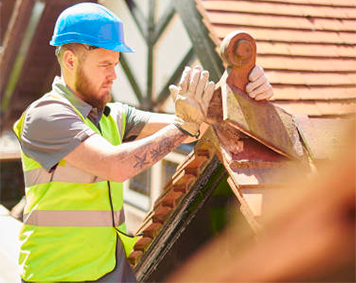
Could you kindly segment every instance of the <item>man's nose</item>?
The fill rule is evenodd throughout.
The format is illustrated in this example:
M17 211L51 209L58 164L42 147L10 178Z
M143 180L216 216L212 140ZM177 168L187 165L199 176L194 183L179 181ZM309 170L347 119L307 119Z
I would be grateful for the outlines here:
M111 67L108 75L108 79L112 81L116 79L117 78L116 71L115 67L112 67L112 69Z

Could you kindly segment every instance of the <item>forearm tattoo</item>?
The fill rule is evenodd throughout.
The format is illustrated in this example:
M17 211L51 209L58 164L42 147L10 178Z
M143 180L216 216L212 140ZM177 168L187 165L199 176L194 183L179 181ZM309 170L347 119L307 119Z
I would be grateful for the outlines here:
M150 152L151 157L154 162L156 162L159 160L168 153L174 148L174 142L169 138L164 138L161 143L157 145L157 148L152 149Z
M133 164L133 168L141 170L149 166L151 166L155 163L160 160L177 146L186 138L181 132L175 130L169 129L164 135L160 135L152 140L154 141L148 142L142 146L134 153L134 157L135 161Z
M135 155L135 158L137 162L134 166L134 168L142 168L147 165L149 164L146 160L147 153L145 153L142 157L138 155Z

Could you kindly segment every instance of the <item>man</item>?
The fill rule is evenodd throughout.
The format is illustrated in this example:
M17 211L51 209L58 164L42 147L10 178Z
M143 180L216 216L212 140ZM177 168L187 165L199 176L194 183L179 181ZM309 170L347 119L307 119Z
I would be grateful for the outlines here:
M23 282L131 282L136 280L125 256L130 252L135 239L126 234L121 183L151 166L180 144L198 138L214 88L214 83L208 81L208 72L198 67L192 69L187 67L178 86L171 85L170 89L175 102L176 115L158 114L141 111L120 103L108 103L111 99L110 88L116 78L115 67L119 62L120 52L133 52L124 42L122 23L110 10L98 4L81 3L64 10L57 20L51 45L56 46L56 53L61 69L61 76L54 79L51 91L30 105L13 127L21 143L27 202L24 212L24 224L20 234L21 244L20 257L21 275ZM268 98L274 93L261 68L256 67L251 74L253 81L248 87L249 94L259 100Z

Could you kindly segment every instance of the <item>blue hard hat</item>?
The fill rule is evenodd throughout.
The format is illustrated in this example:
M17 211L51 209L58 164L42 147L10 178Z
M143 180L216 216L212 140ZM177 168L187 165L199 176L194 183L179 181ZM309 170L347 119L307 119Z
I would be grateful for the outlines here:
M82 43L115 51L124 52L133 52L134 50L127 46L124 41L123 26L122 22L115 14L105 7L99 4L87 2L89 3L80 3L72 6L64 10L59 16L56 22L53 35L49 45L56 46L72 43Z

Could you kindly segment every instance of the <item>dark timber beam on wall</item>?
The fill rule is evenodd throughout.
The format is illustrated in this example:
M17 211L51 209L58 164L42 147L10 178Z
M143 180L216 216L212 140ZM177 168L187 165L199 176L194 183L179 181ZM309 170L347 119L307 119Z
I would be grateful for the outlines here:
M196 8L196 4L195 0L180 0L178 1L174 1L174 5L177 12L180 16L184 25L193 44L195 52L197 55L204 69L209 70L211 79L216 82L219 80L224 71L224 68L221 59L215 50L215 46L214 42L210 39L208 31L202 21L202 17Z
M148 52L147 61L147 94L145 103L144 108L148 110L153 110L153 105L152 98L154 90L154 47L155 41L154 43L155 23L155 15L156 1L154 0L149 0L149 13L148 17L147 46L147 54Z
M0 43L1 41L0 45L3 45L3 42L7 28L9 24L16 1L5 1L1 0L0 3Z
M156 24L154 33L153 42L156 43L161 36L163 32L166 28L172 19L175 13L174 4L173 2L170 2L163 14L164 15L160 17Z
M126 75L135 94L140 104L141 106L144 99L142 93L142 92L136 80L126 59L126 55L123 53L121 53L120 56L120 62L123 69Z
M20 44L23 38L26 27L28 25L32 12L35 1L33 0L17 0L6 32L4 40L3 49L0 55L0 96L1 102L3 98L5 90L17 55L21 45Z
M190 62L194 56L194 50L195 49L191 48L190 49L185 56L179 65L169 79L165 85L162 89L156 101L156 105L161 105L170 95L169 88L168 90L169 85L174 84L178 81L182 74L184 70L185 66L189 65Z
M82 0L64 0L60 1L48 0L45 3L45 7L41 15L35 31L26 54L19 77L13 92L11 95L9 105L4 114L1 124L4 130L11 128L13 123L19 118L21 114L31 102L35 100L50 90L53 79L55 75L59 75L59 66L56 58L54 54L54 47L50 46L49 42L52 36L56 20L61 12L66 8L75 4L82 2ZM97 2L93 0L89 0L86 2Z
M147 22L142 12L137 6L133 0L125 0L126 3L128 7L135 22L137 27L144 38L147 43L148 34L147 36Z

